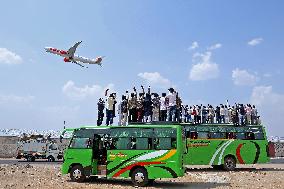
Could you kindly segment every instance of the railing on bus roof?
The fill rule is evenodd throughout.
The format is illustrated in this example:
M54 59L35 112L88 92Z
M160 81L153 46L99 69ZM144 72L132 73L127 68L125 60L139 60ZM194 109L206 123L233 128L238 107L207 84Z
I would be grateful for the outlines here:
M153 121L151 122L129 122L128 125L177 125L181 124L179 122L163 121Z
M200 126L228 126L243 127L250 127L261 126L261 127L264 125L256 124L250 124L238 125L231 123L179 123L184 126L185 125Z

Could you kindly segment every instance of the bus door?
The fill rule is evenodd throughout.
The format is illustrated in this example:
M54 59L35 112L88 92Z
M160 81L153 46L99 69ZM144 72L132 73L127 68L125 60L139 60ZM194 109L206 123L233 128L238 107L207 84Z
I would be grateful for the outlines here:
M106 175L106 159L107 147L105 143L105 139L104 136L98 135L100 134L95 134L94 136L93 153L93 161L92 165L93 169L93 174L98 175Z

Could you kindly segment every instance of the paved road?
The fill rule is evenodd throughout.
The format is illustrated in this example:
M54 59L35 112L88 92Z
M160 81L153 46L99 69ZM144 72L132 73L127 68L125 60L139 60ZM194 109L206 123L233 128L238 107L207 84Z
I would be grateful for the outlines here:
M284 162L284 157L280 158L275 158L271 159L270 163L273 164L283 164Z
M62 164L62 161L54 162L49 162L45 160L37 160L34 162L26 162L28 161L21 159L23 160L14 159L11 158L7 159L0 159L0 164L18 164L16 163L25 164L60 164L58 165ZM284 164L284 158L273 158L272 160L271 158L270 164Z

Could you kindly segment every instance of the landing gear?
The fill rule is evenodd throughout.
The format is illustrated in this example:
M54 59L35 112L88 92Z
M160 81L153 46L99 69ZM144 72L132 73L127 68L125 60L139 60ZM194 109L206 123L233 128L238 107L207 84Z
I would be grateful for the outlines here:
M82 67L86 67L85 66L73 60L72 63L74 63ZM87 66L86 68L88 68Z

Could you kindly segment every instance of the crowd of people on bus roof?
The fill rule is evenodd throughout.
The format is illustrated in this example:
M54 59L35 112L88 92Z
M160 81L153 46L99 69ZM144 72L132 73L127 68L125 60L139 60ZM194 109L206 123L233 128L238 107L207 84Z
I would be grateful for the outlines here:
M178 93L175 89L171 88L168 89L168 93L162 93L161 96L156 93L151 93L151 89L149 85L146 93L143 86L141 85L142 90L138 95L136 88L133 86L133 92L129 94L128 90L122 97L120 101L117 100L116 93L112 93L108 94L109 88L105 92L105 99L100 98L97 104L98 106L98 114L97 125L100 126L103 122L105 116L106 118L106 125L112 125L114 117L118 116L118 125L124 126L131 122L141 122L164 121L168 121L184 123L192 123L196 124L203 123L232 123L236 125L255 124L260 124L260 120L255 105L247 104L238 104L236 103L232 106L227 103L214 107L209 104L207 106L203 105L184 105Z

